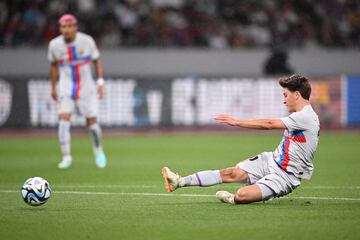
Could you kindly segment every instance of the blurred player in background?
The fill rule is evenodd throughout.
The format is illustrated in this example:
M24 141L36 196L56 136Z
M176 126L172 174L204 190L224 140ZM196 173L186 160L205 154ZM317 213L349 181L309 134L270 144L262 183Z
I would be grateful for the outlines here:
M228 125L254 129L284 129L284 133L282 141L274 152L264 152L254 157L241 162L235 166L221 170L207 171L203 171L184 177L174 173L167 167L162 168L162 173L165 180L168 191L171 192L178 188L192 186L210 186L223 183L246 183L247 186L242 187L234 194L224 191L217 191L216 196L220 201L232 204L238 204L249 203L268 200L285 195L291 192L300 185L302 179L310 179L314 168L312 161L318 144L320 125L318 117L310 104L309 100L311 92L311 87L307 78L299 75L293 75L289 77L280 78L279 83L283 88L284 103L291 114L289 116L278 119L265 119L245 120L235 119L227 115L219 115L215 119Z
M58 166L60 168L67 168L71 166L72 161L71 150L70 121L71 115L76 108L82 115L86 117L86 122L92 138L96 165L100 168L105 167L107 162L101 143L101 129L97 121L98 109L98 98L103 96L104 92L104 87L103 70L99 52L92 37L78 31L77 20L72 14L66 14L61 17L58 22L59 24L61 35L50 41L48 52L48 59L50 62L51 95L58 105L59 120L58 135L63 157ZM94 81L91 70L91 62L95 62L95 69L97 76L97 82ZM58 79L59 81L58 89L56 88Z

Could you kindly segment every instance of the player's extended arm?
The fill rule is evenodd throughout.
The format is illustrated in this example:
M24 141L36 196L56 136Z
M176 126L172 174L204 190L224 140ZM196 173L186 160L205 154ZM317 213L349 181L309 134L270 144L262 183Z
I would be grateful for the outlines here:
M246 120L236 119L224 114L214 117L216 118L214 119L232 126L237 126L245 128L258 129L286 129L286 127L283 122L279 119L262 119Z
M56 102L57 98L56 86L58 79L58 71L57 64L55 63L51 63L50 68L50 72L51 88L51 96Z
M103 78L103 68L102 63L99 57L98 59L94 60L95 64L95 69L97 78L100 79L98 78Z
M103 68L102 63L100 59L101 58L99 58L94 61L95 63L95 69L97 77L97 91L100 98L102 98L104 94L104 85L103 72Z

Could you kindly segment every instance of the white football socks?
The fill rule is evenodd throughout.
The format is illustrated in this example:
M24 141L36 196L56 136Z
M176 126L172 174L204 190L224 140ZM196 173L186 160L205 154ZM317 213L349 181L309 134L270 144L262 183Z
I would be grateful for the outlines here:
M71 158L70 145L71 141L70 128L70 121L62 120L59 121L58 132L58 136L60 144L62 154L64 159L67 158L67 159Z
M101 151L102 151L101 140L102 133L101 130L100 125L97 123L96 123L89 126L89 131L93 141L93 145L94 151L96 155Z
M219 170L210 170L206 171L202 171L179 179L179 184L181 187L190 186L210 186L223 183L222 182L222 181Z

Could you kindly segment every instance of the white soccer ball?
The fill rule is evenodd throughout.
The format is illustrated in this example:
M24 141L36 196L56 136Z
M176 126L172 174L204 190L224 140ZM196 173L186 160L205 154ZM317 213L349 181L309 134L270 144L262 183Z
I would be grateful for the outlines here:
M42 205L47 202L51 195L51 189L49 183L44 179L40 177L33 177L26 180L21 189L21 193L22 197L25 202L26 203L31 206L38 206Z

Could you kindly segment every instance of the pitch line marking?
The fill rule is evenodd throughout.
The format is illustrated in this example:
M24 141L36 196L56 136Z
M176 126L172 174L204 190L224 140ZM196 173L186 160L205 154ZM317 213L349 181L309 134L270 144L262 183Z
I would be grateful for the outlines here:
M163 188L163 186L161 185L58 185L60 186L56 186L56 188L159 188L159 187Z
M72 191L54 191L53 193L60 194L64 194L85 195L111 195L116 196L116 195L137 196L155 196L176 197L210 197L215 198L215 195L203 194L180 194L158 193L132 193L120 192L116 193L106 192L92 192ZM286 197L286 196L283 198L292 199L301 199L322 200L333 200L352 201L360 201L360 198L353 198L331 197ZM19 193L19 191L11 190L0 190L0 193Z
M360 186L304 186L300 186L299 189L303 188L306 189L349 189L353 190L356 189L360 189Z
M117 185L57 185L56 188L163 188L163 185L128 185L121 184ZM360 190L360 186L300 186L299 189L330 189L328 190L335 189L339 189ZM224 185L223 188L232 188L235 186L233 185L227 185L229 186ZM244 185L239 185L239 187L243 186ZM5 187L10 187L8 186L2 186Z

